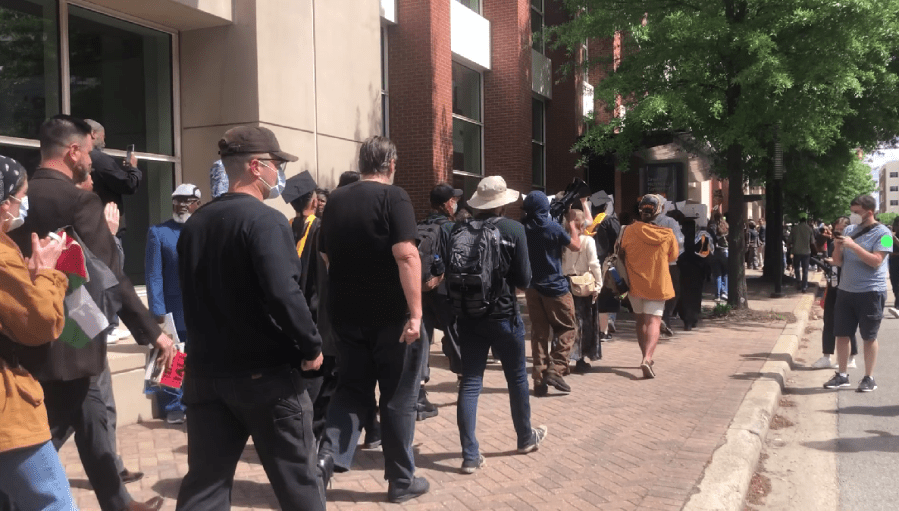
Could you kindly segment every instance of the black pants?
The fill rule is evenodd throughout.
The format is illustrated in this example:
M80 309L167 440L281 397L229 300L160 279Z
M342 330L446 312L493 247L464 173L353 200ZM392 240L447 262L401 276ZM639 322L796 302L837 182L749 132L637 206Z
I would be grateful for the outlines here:
M662 319L665 324L670 328L674 327L671 322L672 318L678 309L681 293L680 270L676 264L670 264L669 269L670 275L675 294L676 296L666 301Z
M895 255L889 255L889 267L888 265L890 280L894 296L894 307L899 307L899 254Z
M320 452L333 456L336 471L350 470L362 427L369 418L376 383L380 390L381 437L385 464L385 479L402 487L412 483L415 468L412 444L415 428L416 404L421 382L421 362L423 343L420 339L410 345L400 341L406 319L398 319L387 325L367 327L335 322L334 328L339 337L338 346L338 389L329 406L326 426Z
M338 379L337 374L337 364L336 357L324 355L321 367L316 371L307 371L302 373L310 399L313 404L313 432L316 440L320 440L324 429L326 414L331 399L336 391Z
M245 377L207 377L190 375L189 369L185 379L183 401L187 405L188 463L189 469L179 490L177 510L229 510L236 467L249 437L253 438L256 450L282 509L319 511L325 509L324 491L317 471L312 422L312 405L299 371L283 366Z
M838 289L828 285L826 289L826 293L823 310L822 347L822 353L826 355L831 355L835 353L834 316L834 310L838 292ZM856 337L854 333L850 338L851 346L851 356L855 356L858 353Z
M442 351L448 358L450 369L454 374L461 374L461 359L458 328L455 315L450 304L445 295L440 295L433 291L428 293L423 293L422 299L423 311L423 328L427 330L428 339L433 342L433 334L435 327L444 333L442 341Z
M65 442L70 428L74 429L76 446L86 474L96 495L100 508L104 511L123 511L132 500L121 479L116 464L116 453L112 451L109 439L107 410L100 390L94 378L82 378L78 380L41 382L44 392L49 424L54 446L58 451Z

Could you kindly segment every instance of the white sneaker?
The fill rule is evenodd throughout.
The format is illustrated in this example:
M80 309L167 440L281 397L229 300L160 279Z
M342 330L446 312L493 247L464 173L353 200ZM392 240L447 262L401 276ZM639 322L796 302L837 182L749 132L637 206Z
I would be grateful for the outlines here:
M117 343L120 338L120 335L118 329L114 329L108 333L107 337L107 341L106 341L108 345L113 345Z
M818 369L833 368L833 363L829 355L823 355L822 357L812 364L812 367Z
M887 310L894 318L899 319L899 310L893 307L887 307Z
M856 359L857 358L853 356L852 358L851 356L847 364L847 368L857 368Z

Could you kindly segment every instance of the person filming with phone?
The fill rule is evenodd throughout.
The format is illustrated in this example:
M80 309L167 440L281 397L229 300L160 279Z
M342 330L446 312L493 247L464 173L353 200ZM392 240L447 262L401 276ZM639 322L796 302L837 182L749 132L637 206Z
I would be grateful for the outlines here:
M106 145L105 138L105 129L100 123L86 118L85 122L91 127L94 144L94 148L90 153L92 168L91 176L95 193L100 196L104 206L110 202L115 202L121 212L119 229L115 236L122 240L127 226L123 206L123 195L133 195L138 189L142 180L142 173L137 167L137 158L133 153L133 144L129 146L128 156L120 165L114 158L103 151Z

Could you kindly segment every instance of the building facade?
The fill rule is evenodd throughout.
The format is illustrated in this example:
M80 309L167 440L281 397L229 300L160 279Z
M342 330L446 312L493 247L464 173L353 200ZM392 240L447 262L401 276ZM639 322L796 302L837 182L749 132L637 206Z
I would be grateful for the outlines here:
M879 187L879 213L899 213L899 161L892 161L884 164L877 170Z
M125 199L128 228L124 242L127 274L142 283L146 228L170 217L170 192L181 182L195 183L209 200L209 169L217 157L217 141L228 128L244 124L266 126L276 133L284 149L301 157L287 167L288 176L308 169L322 187L333 187L342 171L355 170L359 143L373 134L386 134L397 143L399 155L397 183L408 191L420 215L426 213L428 191L443 180L465 189L469 197L482 175L503 174L510 187L526 192L536 189L560 190L575 176L588 177L569 149L585 129L584 115L594 108L587 77L558 75L563 55L554 55L538 37L544 26L564 16L556 0L141 0L0 0L0 154L17 158L31 171L39 164L37 132L42 120L59 113L95 119L107 128L107 153L123 158L128 145L135 144L144 178L138 193ZM291 216L293 211L279 199L268 203Z

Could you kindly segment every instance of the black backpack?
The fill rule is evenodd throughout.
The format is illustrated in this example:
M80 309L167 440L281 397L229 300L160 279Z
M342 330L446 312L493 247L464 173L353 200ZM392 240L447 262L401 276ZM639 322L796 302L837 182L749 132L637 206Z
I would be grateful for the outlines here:
M446 281L448 296L456 316L476 319L486 316L492 309L498 298L503 286L502 258L500 252L501 234L496 224L502 217L495 217L485 220L469 219L456 225L451 233L446 262Z
M416 237L417 245L421 260L422 280L423 286L432 278L431 269L434 262L434 256L443 253L443 248L441 245L441 233L442 225L448 220L442 220L431 221L425 220L417 225L417 233ZM426 292L433 290L423 287L422 291Z

